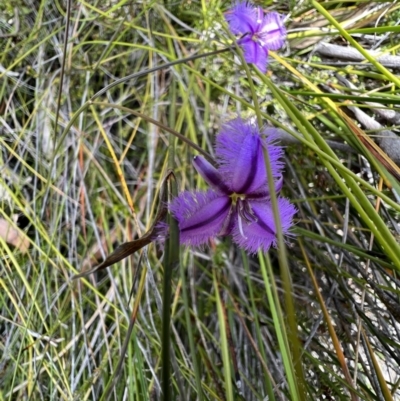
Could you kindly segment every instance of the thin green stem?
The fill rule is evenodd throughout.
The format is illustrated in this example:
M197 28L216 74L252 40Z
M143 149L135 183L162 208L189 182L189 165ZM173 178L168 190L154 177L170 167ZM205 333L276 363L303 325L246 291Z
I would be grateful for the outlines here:
M278 256L285 296L286 315L287 317L292 355L294 360L294 368L297 379L295 382L296 387L291 389L292 396L296 393L300 400L305 400L305 383L301 360L301 349L297 333L296 313L292 296L292 287L289 267L287 259L285 243L281 224L274 179L269 154L267 149L263 147L263 153L267 174L270 197L274 218L278 247ZM251 73L241 50L237 45L237 49L247 76L259 128L261 130L263 126L262 117ZM286 373L291 376L291 371Z
M161 354L162 372L161 381L163 401L168 401L172 400L171 396L172 392L171 385L171 343L170 339L171 315L172 277L172 273L179 263L179 229L176 221L170 213L168 216L169 232L169 236L166 242L166 246L163 281L163 301L162 324L162 347ZM169 142L169 149L168 166L172 171L174 166L175 144L175 137L170 133ZM168 180L168 186L169 200L173 199L177 194L177 188L175 180Z

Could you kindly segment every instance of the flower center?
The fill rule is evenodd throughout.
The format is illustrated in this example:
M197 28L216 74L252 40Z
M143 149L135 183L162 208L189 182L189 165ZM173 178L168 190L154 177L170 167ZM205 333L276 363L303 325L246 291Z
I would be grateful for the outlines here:
M244 194L232 193L232 194L228 196L230 197L232 201L232 205L236 205L240 199L240 201L245 201L246 199L246 195Z
M262 33L262 32L258 32L254 34L253 34L251 38L254 42L258 44L259 46L264 47L265 44L264 39L265 34Z

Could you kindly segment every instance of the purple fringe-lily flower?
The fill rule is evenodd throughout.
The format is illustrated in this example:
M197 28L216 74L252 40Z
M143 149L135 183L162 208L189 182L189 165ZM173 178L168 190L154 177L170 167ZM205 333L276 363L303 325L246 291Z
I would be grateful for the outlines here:
M216 153L219 168L216 168L202 156L196 156L193 161L194 166L211 188L205 192L197 191L185 191L173 200L170 206L170 210L178 222L181 242L186 245L199 246L205 244L212 238L218 236L232 235L234 242L250 253L255 253L260 249L264 251L268 250L271 245L276 246L276 232L273 214L267 182L267 177L263 153L263 148L268 150L276 190L278 194L283 185L282 170L283 164L280 160L283 152L282 148L274 144L276 130L272 128L266 128L261 133L255 125L239 118L232 121L223 126L221 131L217 138ZM280 215L280 220L283 231L286 234L292 225L292 219L297 209L286 199L278 197L278 207Z
M245 2L237 2L226 14L226 19L233 34L238 34L245 35L237 42L243 47L245 62L255 64L263 73L267 72L268 50L279 50L284 44L286 34L286 30L281 16L275 12L264 13L261 7L255 7Z

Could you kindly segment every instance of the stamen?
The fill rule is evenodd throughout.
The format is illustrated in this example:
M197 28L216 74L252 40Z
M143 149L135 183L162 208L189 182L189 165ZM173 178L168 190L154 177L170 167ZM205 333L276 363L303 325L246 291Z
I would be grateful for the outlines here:
M261 8L262 7L257 7L257 22L258 24L262 22L263 16L263 12Z
M217 234L220 236L225 236L230 234L232 230L233 225L234 209L235 208L233 204L232 204L227 216L224 221L222 227L221 231Z
M256 222L258 220L253 211L249 202L244 199L240 198L239 200L238 198L238 208L237 210L239 215L249 224Z
M246 239L248 238L244 235L242 223L242 219L240 214L238 214L238 221L239 231L243 238Z

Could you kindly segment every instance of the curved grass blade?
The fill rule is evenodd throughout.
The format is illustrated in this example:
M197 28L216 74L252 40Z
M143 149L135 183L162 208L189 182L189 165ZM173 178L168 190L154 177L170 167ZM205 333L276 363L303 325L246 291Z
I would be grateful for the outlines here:
M361 327L363 338L367 346L368 351L374 367L374 370L378 378L379 384L381 388L382 394L384 397L385 401L393 401L393 398L391 393L388 387L384 377L380 366L370 343L366 334L365 333L363 328Z
M217 305L218 318L220 331L220 338L222 358L224 369L223 368L224 374L226 397L226 401L234 401L233 389L232 380L232 368L230 358L228 339L227 329L226 325L227 321L225 315L217 279L215 269L213 269L213 280L216 299Z
M298 240L303 256L307 269L312 280L313 286L324 316L337 356L338 360L340 364L345 378L348 384L352 401L357 401L358 399L357 395L355 394L355 390L352 378L348 369L343 351L337 336L328 312L321 294L314 274L306 252L303 246L301 238L298 239Z

